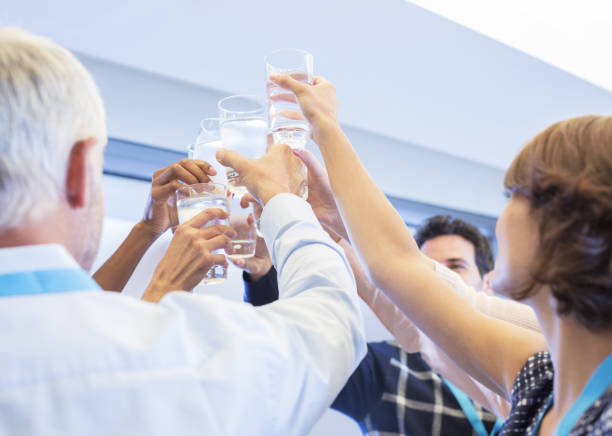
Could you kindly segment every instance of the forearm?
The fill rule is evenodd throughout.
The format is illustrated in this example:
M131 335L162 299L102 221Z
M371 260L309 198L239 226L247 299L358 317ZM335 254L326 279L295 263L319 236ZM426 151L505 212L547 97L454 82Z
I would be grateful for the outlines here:
M354 246L358 251L374 284L383 290L399 309L465 370L496 392L507 395L518 370L531 353L537 351L545 346L541 336L514 330L503 323L484 316L471 307L457 295L448 291L449 286L435 274L433 263L422 255L400 216L370 178L347 139L338 126L333 126L321 129L317 137L320 148L326 163L331 185ZM504 355L508 360L500 363L489 358L491 351L504 341L512 344ZM483 325L488 325L490 329L483 334Z
M383 292L376 288L368 278L354 249L347 240L341 240L337 243L343 248L351 266L355 278L358 295L370 308L389 332L407 352L415 353L421 351L420 341L421 333L414 325Z
M158 237L146 229L140 221L132 229L121 245L113 254L96 272L93 277L100 286L105 290L121 292L140 261L148 249Z
M353 246L358 250L371 277L376 285L385 288L378 281L389 277L384 272L388 258L397 254L420 257L418 246L406 228L404 221L366 171L349 141L337 124L329 122L317 137L319 146L328 172L330 183Z
M435 372L441 374L483 406L503 419L508 416L510 405L503 397L495 393L470 377L465 371L460 368L408 319L388 297L368 280L355 252L348 242L342 240L340 244L345 251L354 273L359 295L398 342L401 347L408 352L420 352L423 358L432 368ZM478 307L478 300L469 295L461 289L454 289L473 306ZM449 274L449 280L457 278ZM453 281L450 286L460 284ZM514 319L525 318L516 315Z

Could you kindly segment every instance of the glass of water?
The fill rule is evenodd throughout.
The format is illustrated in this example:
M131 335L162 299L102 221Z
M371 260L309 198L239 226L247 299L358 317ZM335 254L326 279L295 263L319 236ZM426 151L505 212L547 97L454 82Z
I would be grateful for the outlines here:
M236 151L247 158L258 158L264 155L267 147L266 143L268 130L265 103L260 97L249 95L235 95L223 99L218 102L220 125L220 136L224 147ZM244 186L239 179L239 174L232 169L226 169L229 188Z
M188 146L188 158L206 161L217 171L216 175L211 177L211 180L216 183L227 184L226 171L224 167L216 161L216 153L222 146L220 134L220 118L206 118L201 121L200 125L201 129L196 139L195 143Z
M281 49L268 54L265 58L270 129L275 144L287 144L294 148L302 148L306 146L309 134L309 125L304 117L294 94L287 90L282 88L270 80L270 74L286 74L299 81L309 84L313 84L313 56L307 51L296 49Z
M254 159L264 155L267 148L267 141L268 125L264 100L256 96L246 95L234 95L219 101L220 134L223 147L233 150L246 157ZM240 179L240 175L233 169L227 168L226 172L230 197L230 224L238 234L233 249L232 258L245 257L250 257L254 255L257 235L252 204L244 210L240 205L240 201L248 191Z
M207 209L212 208L218 208L229 212L227 190L225 186L221 184L211 183L198 183L198 184L182 186L176 192L176 203L179 223L182 224L188 221L198 214ZM227 269L222 265L213 265L206 273L199 285L208 285L224 282L227 278ZM224 225L230 225L227 219L212 219L204 226L207 227L219 224ZM212 252L216 254L224 254L224 249L219 249Z
M302 112L295 96L291 91L282 88L270 80L271 74L286 74L301 82L309 84L313 84L313 55L306 51L297 49L281 49L273 52L265 57L266 71L266 85L268 100L269 122L273 143L278 144L286 144L295 149L301 149L306 146L310 131L310 127ZM301 165L302 177L300 194L305 200L308 196L307 171L306 167Z

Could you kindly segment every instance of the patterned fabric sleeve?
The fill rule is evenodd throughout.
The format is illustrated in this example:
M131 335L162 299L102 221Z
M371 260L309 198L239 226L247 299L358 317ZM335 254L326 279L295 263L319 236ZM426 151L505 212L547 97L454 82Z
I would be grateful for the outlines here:
M553 367L551 357L548 352L538 352L529 358L519 372L515 380L512 392L512 408L509 416L500 432L500 435L532 434L538 419L553 393Z

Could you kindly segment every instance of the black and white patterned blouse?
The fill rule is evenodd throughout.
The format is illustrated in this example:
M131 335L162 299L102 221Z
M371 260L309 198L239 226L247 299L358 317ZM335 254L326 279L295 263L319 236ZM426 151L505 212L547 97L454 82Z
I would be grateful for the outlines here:
M500 431L500 435L520 435L531 436L540 415L553 394L553 386L554 370L550 354L546 352L540 352L530 357L519 373L515 381L512 394L512 408L508 419ZM589 408L585 411L571 431L570 436L595 436L612 435L612 393L606 393Z

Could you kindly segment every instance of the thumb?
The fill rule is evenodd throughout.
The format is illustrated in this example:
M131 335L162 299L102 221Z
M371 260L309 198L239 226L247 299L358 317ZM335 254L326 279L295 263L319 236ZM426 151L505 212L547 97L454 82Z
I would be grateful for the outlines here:
M282 88L287 89L291 91L295 94L298 95L307 89L307 85L296 80L287 74L275 74L270 76L270 80L281 86Z
M219 149L216 154L217 161L224 166L232 168L241 174L250 164L250 159L246 158L235 151L227 149Z
M310 173L317 178L324 177L327 179L327 174L325 169L318 161L314 154L308 150L304 149L294 149L293 151L296 156L303 162L307 169L309 173Z
M257 203L257 201L251 194L247 193L248 194L244 194L242 198L241 197L240 205L242 208L246 208L250 206L252 202L253 203Z

